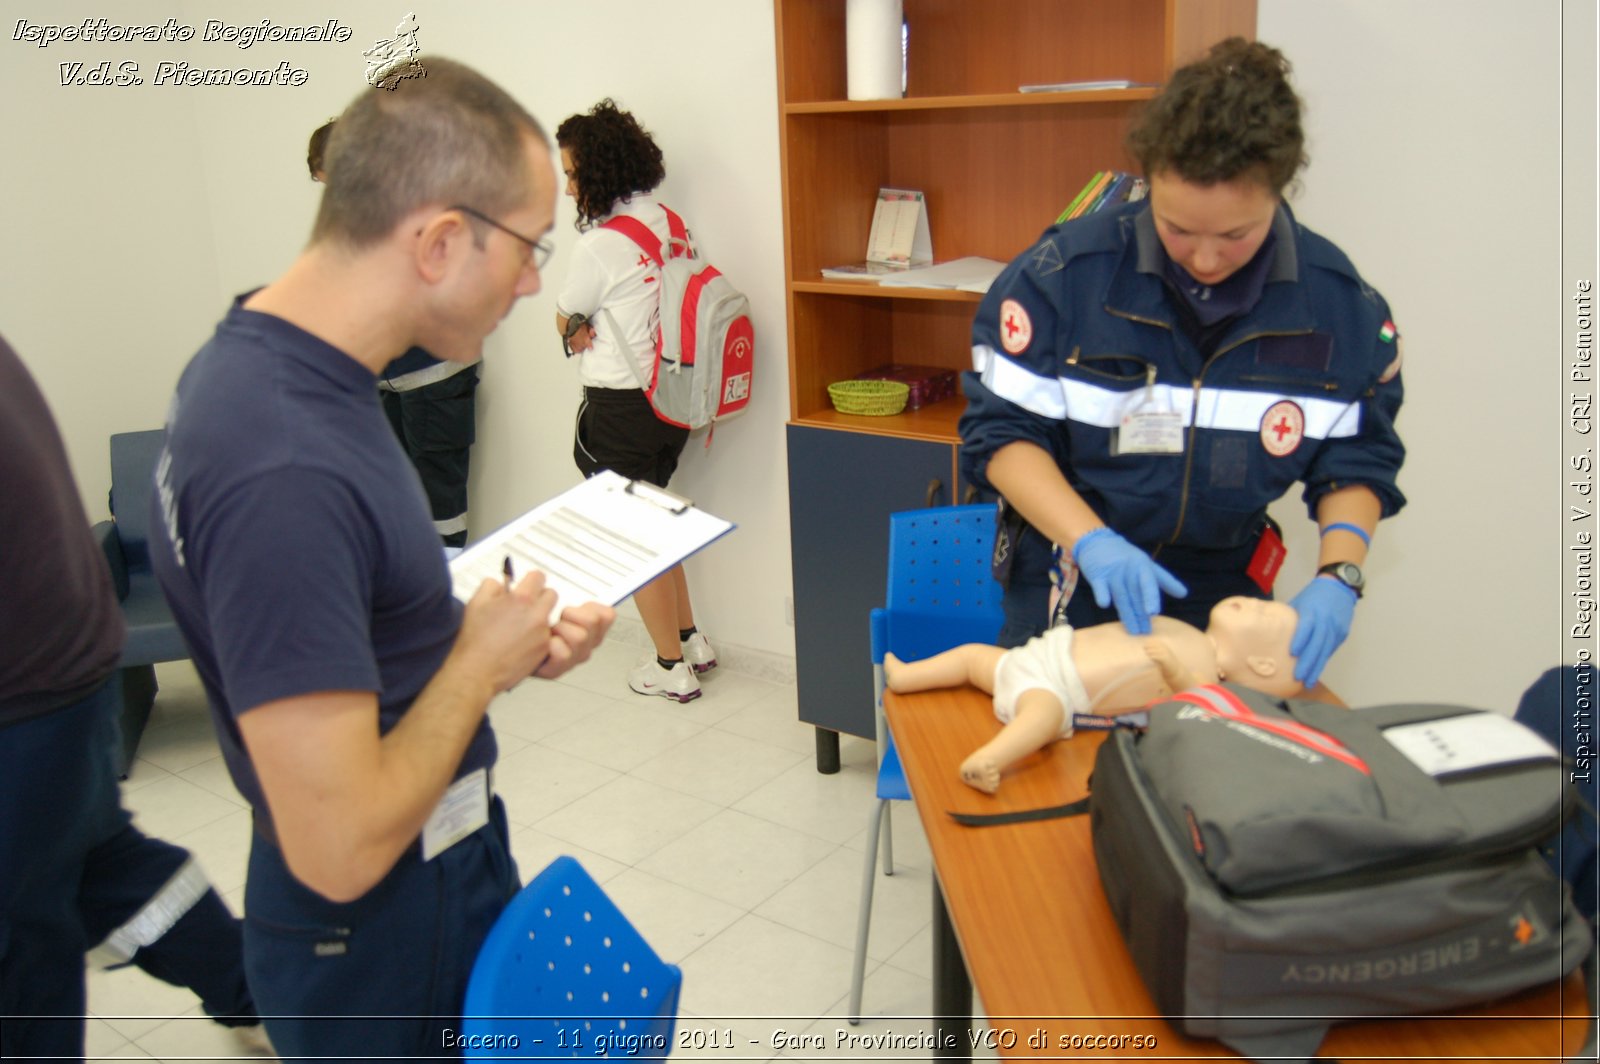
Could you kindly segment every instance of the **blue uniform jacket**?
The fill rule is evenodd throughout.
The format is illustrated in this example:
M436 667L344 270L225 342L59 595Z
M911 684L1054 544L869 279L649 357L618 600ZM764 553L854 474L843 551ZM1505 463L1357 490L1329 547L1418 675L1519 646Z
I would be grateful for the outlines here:
M962 377L968 405L960 423L962 474L972 482L992 488L984 475L990 456L1011 441L1029 440L1053 455L1071 484L1108 525L1147 550L1165 545L1216 550L1239 547L1259 530L1265 508L1300 480L1312 516L1321 495L1357 483L1375 491L1387 517L1405 504L1394 480L1405 455L1394 424L1402 399L1398 338L1383 297L1367 286L1338 247L1298 224L1285 206L1275 218L1274 260L1258 303L1230 326L1207 361L1182 330L1161 276L1165 260L1146 202L1051 227L998 277L980 306L973 329L974 369ZM1176 454L1115 454L1123 415L1148 401L1181 417L1183 450Z

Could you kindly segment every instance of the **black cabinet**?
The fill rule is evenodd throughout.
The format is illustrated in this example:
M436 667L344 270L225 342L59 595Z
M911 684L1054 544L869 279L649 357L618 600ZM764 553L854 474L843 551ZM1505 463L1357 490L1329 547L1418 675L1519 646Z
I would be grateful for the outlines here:
M837 767L837 732L872 737L874 722L868 618L871 608L882 605L886 587L888 522L890 513L955 502L955 444L789 425L788 455L799 719L819 727L818 770L831 771ZM832 766L826 751L832 744Z

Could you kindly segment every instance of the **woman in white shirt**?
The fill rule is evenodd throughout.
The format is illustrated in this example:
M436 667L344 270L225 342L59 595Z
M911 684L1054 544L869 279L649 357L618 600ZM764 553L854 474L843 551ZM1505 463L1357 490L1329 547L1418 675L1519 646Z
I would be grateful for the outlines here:
M577 203L579 236L557 304L556 326L577 364L584 395L575 427L574 459L586 477L606 469L665 488L676 467L689 431L658 418L643 390L652 368L659 325L659 269L629 236L604 226L612 218L628 216L648 227L668 247L669 233L666 211L650 194L666 176L661 151L635 118L606 98L588 112L566 118L556 133L568 193ZM686 577L680 564L636 592L633 597L656 652L630 672L629 685L635 692L687 702L702 694L698 676L716 665L715 653L704 635L696 630Z

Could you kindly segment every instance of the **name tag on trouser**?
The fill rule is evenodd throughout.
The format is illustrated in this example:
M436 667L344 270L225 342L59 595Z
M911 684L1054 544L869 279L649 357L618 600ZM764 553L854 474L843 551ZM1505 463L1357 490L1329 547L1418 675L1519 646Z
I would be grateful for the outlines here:
M488 781L486 769L480 768L457 780L446 791L424 826L422 834L422 859L427 862L488 823Z

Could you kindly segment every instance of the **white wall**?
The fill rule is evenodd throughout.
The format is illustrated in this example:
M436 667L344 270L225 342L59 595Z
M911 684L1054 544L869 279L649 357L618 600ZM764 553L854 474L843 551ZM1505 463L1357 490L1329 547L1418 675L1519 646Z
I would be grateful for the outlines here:
M1505 709L1561 653L1563 408L1559 204L1560 7L1553 3L1509 5L1488 0L1341 0L1337 3L1261 0L1257 37L1286 51L1307 106L1310 164L1294 206L1301 220L1336 241L1387 299L1404 338L1406 401L1398 423L1409 452L1400 485L1411 501L1399 516L1381 525L1373 545L1368 594L1357 610L1355 631L1326 674L1332 686L1353 703L1430 698ZM1274 511L1293 534L1287 580L1292 595L1317 544L1303 507L1293 498Z
M0 135L9 152L0 218L7 253L0 326L35 372L54 407L92 514L104 509L107 433L158 425L177 373L235 293L275 277L303 242L316 201L302 164L306 134L363 89L361 53L414 9L424 52L463 58L499 81L550 126L608 93L639 115L665 149L669 174L662 196L687 215L709 254L752 296L761 371L751 412L719 429L709 453L692 443L676 486L741 529L691 564L703 626L734 645L792 655L783 609L790 582L783 430L787 407L772 9L760 0L540 0L483 6L422 0L220 6L185 0L73 3L19 0L0 21ZM1352 702L1428 697L1508 708L1524 685L1560 655L1562 321L1557 194L1560 9L1554 3L1507 5L1501 0L1260 0L1259 37L1287 51L1308 104L1311 164L1294 205L1303 221L1339 242L1391 303L1406 342L1406 512L1380 527L1355 633L1327 677ZM577 479L568 454L577 390L553 332L553 291L525 300L488 343L474 478L474 526L482 531ZM355 31L349 44L258 45L246 52L222 43L29 46L11 39L16 20L202 23L225 17L313 23L335 16ZM60 88L57 63L102 58L140 61L148 78L159 60L270 67L285 58L311 73L301 88ZM1292 552L1285 584L1297 589L1316 546L1301 506L1280 504ZM558 285L573 238L571 201L562 200L547 285Z

